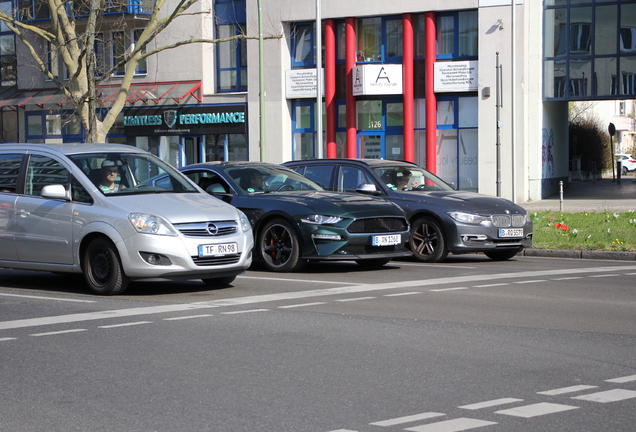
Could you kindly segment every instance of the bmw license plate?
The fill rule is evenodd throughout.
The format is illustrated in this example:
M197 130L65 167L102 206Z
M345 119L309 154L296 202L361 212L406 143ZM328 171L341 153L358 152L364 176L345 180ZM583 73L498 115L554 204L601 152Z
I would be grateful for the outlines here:
M499 238L523 237L524 234L523 229L499 229Z
M220 244L214 244L198 245L198 253L199 257L210 256L222 256L230 254L234 254L238 253L237 243L224 243Z
M381 235L372 237L372 246L388 246L400 244L401 240L401 235Z

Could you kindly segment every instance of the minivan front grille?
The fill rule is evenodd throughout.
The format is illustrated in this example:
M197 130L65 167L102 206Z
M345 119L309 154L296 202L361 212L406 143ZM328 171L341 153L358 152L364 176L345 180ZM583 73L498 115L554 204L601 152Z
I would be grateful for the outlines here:
M347 231L352 234L373 233L396 232L402 232L408 230L408 224L406 219L398 217L389 217L385 218L372 218L358 219L353 222L347 227Z
M238 263L242 254L237 254L217 257L211 256L201 257L195 256L191 256L196 266L209 266L226 265Z
M210 221L208 222L199 222L193 223L175 224L175 226L185 237L216 237L234 234L238 232L238 224L234 221Z

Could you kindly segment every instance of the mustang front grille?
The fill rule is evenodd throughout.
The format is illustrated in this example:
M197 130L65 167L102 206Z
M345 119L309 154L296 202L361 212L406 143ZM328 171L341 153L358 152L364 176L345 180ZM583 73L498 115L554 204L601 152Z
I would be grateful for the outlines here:
M347 229L348 232L353 234L370 233L402 232L408 230L408 224L405 218L394 217L392 218L372 218L358 219L351 223Z

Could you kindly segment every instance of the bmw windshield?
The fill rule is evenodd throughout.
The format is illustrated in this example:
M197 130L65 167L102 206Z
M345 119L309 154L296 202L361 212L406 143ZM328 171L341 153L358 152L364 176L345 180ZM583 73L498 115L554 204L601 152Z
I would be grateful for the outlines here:
M198 193L199 191L191 184L176 170L168 164L151 155L140 153L116 152L103 152L99 153L68 155L68 157L82 170L93 184L106 196L115 195L127 195L157 193L185 192ZM150 181L159 177L160 181Z
M438 177L431 173L419 167L415 167L400 165L394 166L383 166L374 168L375 173L379 176L389 189L400 191L454 191L453 187L448 184Z

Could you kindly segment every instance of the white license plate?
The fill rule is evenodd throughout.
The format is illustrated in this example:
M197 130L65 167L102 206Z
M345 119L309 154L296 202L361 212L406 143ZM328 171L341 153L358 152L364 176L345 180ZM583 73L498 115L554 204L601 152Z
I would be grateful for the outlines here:
M372 246L387 246L400 244L401 240L401 235L382 235L378 236L372 236Z
M237 243L225 243L221 244L214 244L198 245L198 253L200 257L207 256L221 256L230 254L234 254L238 253Z
M523 229L499 229L499 238L519 237L523 237L524 235Z

